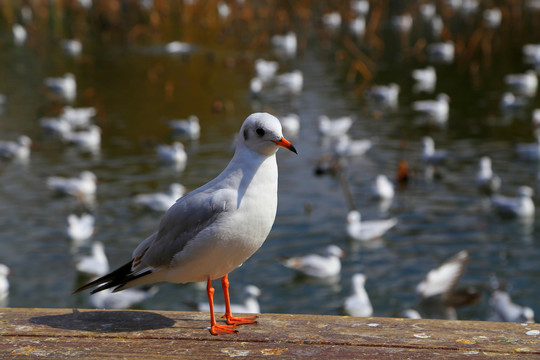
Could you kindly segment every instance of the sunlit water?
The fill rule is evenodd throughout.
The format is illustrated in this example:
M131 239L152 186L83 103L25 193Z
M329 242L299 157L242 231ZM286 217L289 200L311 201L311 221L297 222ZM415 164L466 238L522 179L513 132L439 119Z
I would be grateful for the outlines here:
M89 40L88 49L79 60L66 57L53 40L38 47L13 47L8 29L3 28L0 63L0 91L9 97L0 121L1 139L12 139L24 132L35 141L29 164L3 163L0 174L0 260L12 269L9 305L15 307L90 307L86 294L70 295L84 279L78 278L65 229L68 214L85 210L75 199L53 197L44 184L47 175L73 176L86 169L94 171L99 179L94 240L103 242L112 267L124 264L138 243L156 230L162 214L143 211L133 206L132 195L166 190L171 182L179 181L191 190L203 184L223 170L232 155L232 139L247 114L264 109L279 116L293 111L301 117L301 132L293 142L300 155L279 151L279 208L274 228L262 248L230 276L233 301L237 301L244 284L255 284L264 291L260 300L262 312L340 314L343 300L350 292L351 274L363 271L368 277L366 286L377 316L392 316L416 304L415 288L429 270L464 248L471 252L471 260L460 283L478 286L484 294L478 304L458 310L461 319L487 319L489 279L494 275L506 279L514 300L540 311L538 218L529 226L498 218L490 211L487 200L478 194L474 182L478 161L481 155L491 155L495 170L503 180L502 193L513 195L517 186L527 184L536 187L538 167L536 163L518 161L513 151L513 141L533 141L529 115L503 122L498 110L498 99L504 88L502 75L523 70L518 60L495 64L479 88L471 88L469 80L456 66L440 66L437 92L447 92L452 99L449 126L441 129L420 125L410 109L411 101L430 96L411 93L410 70L425 63L390 60L381 63L380 83L397 82L403 87L398 109L376 115L364 98L356 96L343 77L342 66L313 40L297 59L283 61L281 71L299 69L304 72L304 91L295 97L269 88L258 101L248 95L253 57L276 58L271 51L243 56L241 50L228 52L199 44L189 57L165 55L152 46L104 46ZM353 243L345 234L345 217L349 209L338 178L313 176L317 159L328 152L316 130L316 118L323 113L332 117L352 114L356 119L350 133L354 138L376 137L377 143L368 155L350 160L346 169L355 202L365 219L396 216L400 223L373 247ZM41 85L45 76L59 76L68 70L76 74L79 90L75 106L97 106L96 122L103 128L103 142L100 155L88 156L43 135L37 119L54 113L56 104ZM201 119L202 135L197 143L186 142L189 157L186 169L180 173L158 163L154 145L172 141L167 120L195 114ZM321 251L327 244L336 244L346 251L341 276L334 283L300 277L280 264L281 258ZM157 294L140 305L143 309L190 310L193 302L205 300L205 292L193 285L162 284ZM382 212L369 195L370 182L380 172L394 179L400 159L410 162L412 181L398 192L390 208ZM441 180L426 180L420 156L422 136L429 134L451 154ZM230 58L238 59L234 66L227 64ZM307 203L313 207L309 214L304 210ZM223 103L225 111L212 110ZM529 108L540 105L537 99Z

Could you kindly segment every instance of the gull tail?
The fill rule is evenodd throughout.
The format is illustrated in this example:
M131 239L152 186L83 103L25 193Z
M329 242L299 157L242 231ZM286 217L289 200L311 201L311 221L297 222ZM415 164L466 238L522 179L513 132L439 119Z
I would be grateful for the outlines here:
M72 294L101 285L90 292L92 294L110 288L116 288L112 291L118 291L130 286L127 284L134 280L150 274L153 270L148 270L138 273L134 273L132 268L133 260L109 273L80 287L73 292Z

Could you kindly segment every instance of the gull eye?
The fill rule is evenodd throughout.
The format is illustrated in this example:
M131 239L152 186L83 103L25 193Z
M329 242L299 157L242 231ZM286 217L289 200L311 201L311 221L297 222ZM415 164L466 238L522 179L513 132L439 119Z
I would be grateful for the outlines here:
M257 134L261 137L265 135L265 133L264 129L260 128L257 128L256 131Z

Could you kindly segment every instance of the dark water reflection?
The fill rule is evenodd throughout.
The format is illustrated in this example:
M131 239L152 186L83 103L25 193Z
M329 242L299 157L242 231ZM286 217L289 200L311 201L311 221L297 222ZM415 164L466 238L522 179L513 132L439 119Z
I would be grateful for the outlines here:
M248 282L262 288L261 308L265 312L340 314L342 301L350 293L350 278L355 271L368 274L367 287L377 316L391 316L416 302L414 287L432 267L464 248L471 252L471 261L461 282L480 286L484 295L478 304L459 311L462 319L485 319L487 315L487 289L492 275L507 279L515 301L540 311L538 217L529 225L498 219L490 210L486 200L477 193L474 182L479 157L491 155L495 171L502 177L504 194L513 194L518 185L537 186L538 163L518 161L512 149L515 141L533 142L529 111L540 104L535 96L522 115L504 119L499 112L498 101L504 89L503 75L523 71L519 48L539 31L535 28L515 44L504 35L489 64L476 62L474 72L461 60L454 64L437 66L438 81L435 93L446 92L452 99L449 123L444 129L419 124L409 103L432 95L413 93L409 70L426 65L425 58L402 56L399 38L389 31L382 34L389 50L381 57L373 83L397 82L402 88L398 109L375 111L361 94L362 86L345 82L348 62L336 60L337 38L302 24L304 46L299 58L282 60L280 71L299 69L304 72L304 91L296 97L270 90L255 102L248 93L254 58L276 58L267 47L250 47L242 36L232 42L228 37L241 32L236 28L215 38L195 27L176 32L176 21L164 19L164 36L133 43L105 41L97 35L84 38L84 56L72 59L61 52L55 35L36 32L25 47L13 47L7 22L1 27L0 90L9 100L0 119L1 139L12 139L24 132L36 142L29 165L2 164L0 175L0 260L15 270L11 280L10 307L59 307L90 306L85 295L70 296L78 281L69 242L64 232L67 214L84 210L76 200L52 197L45 185L47 175L71 176L90 168L99 178L94 239L104 242L112 267L123 263L137 244L156 229L161 214L143 212L132 205L131 196L138 193L162 191L176 180L192 190L220 172L231 158L233 137L245 117L253 111L268 110L275 114L299 113L302 127L295 145L300 155L279 152L280 178L279 209L274 229L262 249L230 276L233 296ZM316 118L323 113L331 117L352 114L357 118L350 132L354 138L377 137L377 144L367 156L350 160L347 172L355 202L366 219L395 216L400 224L375 246L354 245L345 234L345 218L348 208L338 179L312 175L317 159L326 152L316 131ZM68 71L76 75L79 90L75 106L97 106L97 124L103 128L102 148L98 156L84 155L42 135L37 118L57 114L60 103L47 94L41 83L46 76L59 76ZM341 277L332 283L298 277L278 263L282 256L300 255L319 250L334 242L347 252ZM172 141L168 120L195 114L201 119L201 140L188 144L188 165L181 173L158 164L154 148L157 143ZM393 179L400 159L407 159L412 171L411 184L400 190L388 210L382 212L369 195L370 181L381 172ZM165 285L154 298L141 305L146 309L189 310L187 303L206 298L194 285ZM421 138L428 134L452 155L440 181L426 180L421 159ZM159 51L161 45L180 37L195 44L195 50L189 56L172 56ZM307 202L313 209L309 216L303 211Z

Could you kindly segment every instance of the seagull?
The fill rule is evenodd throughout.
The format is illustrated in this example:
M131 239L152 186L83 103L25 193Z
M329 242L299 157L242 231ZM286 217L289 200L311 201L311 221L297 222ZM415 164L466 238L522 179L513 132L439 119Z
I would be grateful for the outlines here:
M500 177L493 172L491 158L487 156L483 156L480 160L479 167L476 178L476 184L479 191L485 194L490 195L496 192L500 189L501 183Z
M64 77L56 78L44 78L44 85L64 98L68 101L73 101L76 97L76 91L77 89L75 77L72 73L65 73Z
M5 264L0 264L0 307L4 307L7 306L8 302L9 288L9 281L7 277L11 274L11 271L8 266L4 265Z
M47 133L53 136L57 136L61 139L65 139L73 130L70 121L63 117L48 117L46 118L40 118L39 121L40 125L44 130Z
M30 149L32 142L30 138L26 135L22 135L18 137L17 141L0 141L0 157L9 160L16 160L25 161L29 159L31 150Z
M261 79L263 82L267 82L274 77L279 67L279 63L276 61L269 61L262 59L256 59L254 65L255 67L256 77Z
M64 106L62 110L61 118L65 119L72 127L77 128L81 127L86 128L91 125L90 120L93 117L97 114L96 108L94 107L73 108L72 106Z
M487 9L483 10L482 15L484 25L489 28L494 29L499 27L501 23L502 19L502 13L500 9L498 8L490 8L492 9Z
M181 142L175 141L171 146L165 145L159 145L156 149L159 158L162 163L177 166L181 170L185 167L187 160L187 154L185 150L184 146Z
M387 176L379 173L376 177L372 185L372 192L373 196L377 199L385 200L389 200L393 198L395 193L394 186Z
M300 119L298 115L293 113L286 115L280 117L280 121L283 129L283 133L289 137L294 139L298 135L300 128Z
M291 57L295 56L297 52L297 37L295 33L291 31L284 35L275 35L271 37L271 42L276 50L284 53L284 55Z
M491 321L508 322L533 323L535 322L534 317L534 311L529 307L519 305L513 302L507 291L497 290L492 293L489 303L491 307L492 314L489 320Z
M432 92L435 88L437 77L435 69L433 66L427 66L426 68L420 69L414 69L412 72L412 76L416 83L414 86L414 90L417 92L423 91L428 92Z
M169 54L176 54L185 55L191 52L193 48L191 44L183 42L177 41L174 41L167 43L164 48L165 52Z
M67 143L75 145L80 149L92 152L96 152L99 150L101 143L101 133L102 131L100 127L96 125L90 125L87 130L75 131L70 132L64 135L64 139Z
M79 288L75 292L95 287L93 293L110 288L118 291L135 286L163 281L178 283L206 281L208 298L210 306L210 333L214 335L232 333L237 325L255 323L255 317L240 318L231 316L227 275L249 258L263 243L270 231L276 215L278 175L276 153L280 146L296 153L294 146L282 136L282 130L278 119L268 113L253 113L244 121L236 141L236 149L230 164L215 179L179 199L167 212L161 220L158 230L142 242L134 251L131 260L114 271ZM213 299L214 289L210 280L221 278L225 299L227 325L217 324L214 314Z
M318 117L318 130L320 135L324 137L336 137L341 136L346 134L350 128L353 122L353 118L349 116L332 119L328 118L325 114Z
M509 74L504 77L504 81L509 88L513 91L519 94L529 96L531 97L535 95L537 90L538 84L538 80L536 72L533 70L528 70L524 73L518 74Z
M285 93L298 94L302 91L303 85L303 73L299 70L294 70L294 71L277 75L275 79L279 89Z
M399 84L392 83L388 85L378 85L372 86L369 90L369 98L374 102L378 104L386 106L390 108L397 107L398 103L400 88Z
M354 317L368 317L372 316L373 312L373 308L368 295L365 289L364 285L366 280L366 275L359 273L353 275L352 280L352 284L353 292L350 296L345 299L344 305L344 309L347 314Z
M424 161L428 164L439 164L444 162L447 158L448 153L444 150L435 150L435 146L434 141L431 137L427 136L422 139L423 145L423 150L422 157Z
M97 188L97 178L93 172L89 171L84 171L76 178L52 177L48 177L46 181L49 188L57 193L75 196L91 196L95 195Z
M351 34L357 37L363 37L365 33L366 29L366 21L365 17L360 15L361 16L357 16L350 21L348 25L349 26L349 30Z
M493 195L491 198L491 202L494 209L498 214L504 217L527 219L531 219L534 217L535 207L532 197L534 192L532 188L528 186L520 186L517 191L517 197L508 197L500 195Z
M74 39L65 39L61 41L61 46L64 52L69 55L73 56L77 56L81 55L82 51L82 44L80 40Z
M440 317L455 320L457 316L455 311L455 307L473 303L479 298L479 294L476 289L469 287L464 290L456 289L456 285L464 272L470 257L467 250L462 250L444 262L436 268L429 271L423 280L416 286L416 292L420 299L420 307L428 318L436 318Z
M85 214L78 216L74 214L70 214L67 218L68 225L66 231L67 234L72 241L76 245L81 245L92 236L94 232L94 228L95 220L94 216L90 214Z
M293 257L283 261L284 266L297 271L305 275L317 278L328 278L338 276L341 270L341 263L340 258L344 257L344 251L335 245L329 245L325 250L324 255L312 254L300 257Z
M454 62L455 51L455 47L453 41L445 41L447 42L430 43L426 48L428 55L429 61L436 63L446 63L448 64Z
M12 32L14 40L14 42L17 46L21 46L22 45L26 42L27 38L27 30L20 24L14 24L12 27Z
M190 115L186 120L173 120L169 122L169 125L172 129L176 136L177 135L183 136L192 140L199 139L200 135L200 130L201 130L198 117L194 115Z
M333 30L337 30L341 26L342 20L341 15L339 12L335 11L333 12L327 13L322 16L322 22L324 26L328 29Z
M338 156L345 157L351 157L364 155L368 151L372 148L373 142L369 139L351 140L348 135L340 135L334 147L334 151Z
M257 299L261 294L261 290L257 287L253 285L247 285L244 289L243 295L244 297L244 302L241 304L230 304L231 312L238 313L260 313L260 307ZM210 312L209 304L206 302L202 302L198 304L198 310L202 312ZM226 310L225 305L214 305L214 312L225 312Z
M171 184L167 193L138 194L133 199L136 204L154 211L166 211L181 197L185 194L186 190L184 186L178 183Z
M253 77L250 81L250 92L251 96L255 98L259 96L263 88L263 82L261 78L257 77Z
M499 103L500 111L505 115L511 115L518 112L522 110L526 107L528 102L525 98L521 96L517 96L511 92L506 92L502 94Z
M450 99L447 94L442 93L438 94L435 100L425 100L417 101L413 102L412 107L416 111L421 113L429 117L429 119L439 125L443 125L447 122L449 114L449 103Z
M86 274L93 276L102 276L106 274L109 270L109 265L108 260L106 256L103 243L98 241L92 243L91 251L91 255L83 256L79 257L76 261L76 267L77 271Z
M95 308L102 309L127 309L155 295L158 291L158 286L152 286L147 289L130 289L120 292L115 292L111 289L107 289L103 291L90 295L90 302Z
M359 241L368 241L382 237L386 232L395 226L398 222L397 218L361 221L361 215L359 211L355 210L351 210L347 215L346 219L347 223L346 228L347 234L353 239Z

